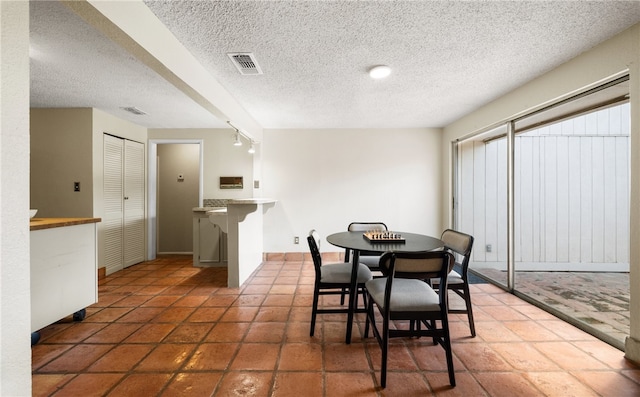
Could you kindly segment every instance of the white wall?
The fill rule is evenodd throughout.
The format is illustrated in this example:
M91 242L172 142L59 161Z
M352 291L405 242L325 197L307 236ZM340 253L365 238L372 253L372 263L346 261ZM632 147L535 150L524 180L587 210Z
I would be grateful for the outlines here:
M2 97L0 101L0 313L0 396L31 396L30 303L30 255L28 214L29 202L29 3L0 1L0 90Z
M588 88L593 87L613 77L629 73L630 77L631 140L630 161L631 165L630 220L630 315L631 331L625 347L625 355L635 361L640 363L640 208L637 204L640 200L640 66L640 23L557 68L453 123L445 128L442 147L448 154L444 162L445 168L443 175L443 191L451 192L450 142L508 120ZM442 210L447 220L451 219L451 210L448 204L451 200L450 193L443 200Z
M264 220L264 252L308 252L306 237L310 229L317 229L323 237L334 232L345 230L351 221L384 221L390 229L439 236L441 232L441 194L438 190L442 173L441 134L439 129L333 129L329 130L265 130L262 145L262 182L263 196L278 199L277 205L266 212ZM321 246L321 251L341 251L325 242ZM294 245L294 236L300 236L300 245Z

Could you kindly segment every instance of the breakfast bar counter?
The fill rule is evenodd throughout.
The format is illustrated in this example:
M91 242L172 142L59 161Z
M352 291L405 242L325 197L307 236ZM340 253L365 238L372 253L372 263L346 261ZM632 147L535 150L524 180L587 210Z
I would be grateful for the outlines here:
M228 287L235 288L240 287L262 262L263 250L263 213L275 205L276 200L267 198L248 198L246 199L234 199L227 202L228 251Z
M263 250L263 216L265 212L276 204L277 200L269 198L244 198L242 199L231 199L225 200L226 207L193 207L194 227L194 237L199 235L199 225L202 218L208 217L210 222L221 230L226 236L226 244L225 249L227 256L226 261L228 273L227 287L236 288L241 286L262 262ZM211 241L207 243L197 236L194 240L194 266L204 267L201 253L206 249L206 245L215 244Z

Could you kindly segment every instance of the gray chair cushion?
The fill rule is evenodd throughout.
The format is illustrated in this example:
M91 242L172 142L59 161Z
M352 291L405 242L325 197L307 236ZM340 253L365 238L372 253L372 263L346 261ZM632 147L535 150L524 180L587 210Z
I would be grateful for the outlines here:
M454 284L463 284L464 282L461 275L457 272L453 270L452 271L448 273L447 282L449 285ZM439 279L433 278L435 279L431 279L431 283L436 285L439 284Z
M463 282L461 275L455 271L451 271L448 275L447 279L447 283L450 284L462 284Z
M359 256L359 262L369 267L371 267L378 268L379 266L380 256Z
M390 303L390 307L391 311L412 311L440 311L438 294L425 282L421 280L409 279L395 278L393 282ZM387 278L376 278L366 282L365 286L375 303L382 308L384 308L384 300Z
M350 283L351 277L352 263L333 263L320 266L321 272L321 283ZM359 263L358 270L358 274L357 283L363 283L372 279L372 274L369 268L365 265Z

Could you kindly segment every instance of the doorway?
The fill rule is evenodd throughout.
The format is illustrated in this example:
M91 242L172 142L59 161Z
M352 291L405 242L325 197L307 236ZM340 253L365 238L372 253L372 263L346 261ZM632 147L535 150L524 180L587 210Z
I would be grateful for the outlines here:
M191 227L192 213L192 207L202 206L203 200L203 141L194 139L174 140L149 140L148 207L148 253L149 259L155 259L158 253L192 253ZM161 237L164 242L163 245L159 244ZM178 234L186 227L185 233ZM175 200L179 200L182 204L177 204ZM163 159L158 159L159 153ZM162 190L167 194L161 195ZM179 236L176 239L171 235ZM184 234L188 237L185 241ZM176 214L175 218L172 213Z

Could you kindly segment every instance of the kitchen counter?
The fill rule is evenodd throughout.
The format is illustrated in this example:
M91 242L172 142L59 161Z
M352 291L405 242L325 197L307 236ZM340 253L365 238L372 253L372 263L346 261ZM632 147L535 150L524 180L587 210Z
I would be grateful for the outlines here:
M61 227L101 222L101 218L30 218L30 231L38 230Z
M98 301L97 268L97 225L101 218L30 218L30 258L31 280L31 331L33 332L72 314L75 321L83 320L86 312L85 308Z

